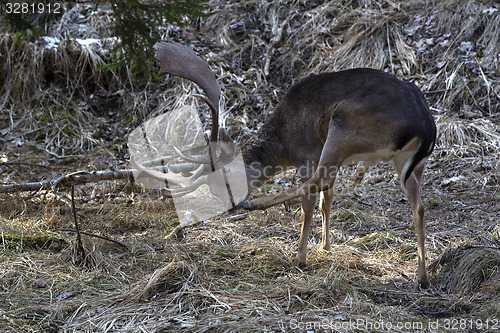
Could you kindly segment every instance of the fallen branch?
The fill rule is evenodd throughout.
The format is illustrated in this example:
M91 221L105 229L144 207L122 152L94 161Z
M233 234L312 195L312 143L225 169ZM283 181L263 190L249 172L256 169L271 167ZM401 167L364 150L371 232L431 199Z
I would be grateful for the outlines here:
M14 184L0 185L0 193L7 193L27 191L51 190L56 191L61 188L68 188L72 186L95 182L110 180L126 179L130 181L134 180L134 173L139 173L135 170L121 170L111 169L113 170L101 171L95 171L91 172L85 171L79 171L68 174L55 179L45 181L19 184ZM200 164L190 163L180 163L182 164L177 164L157 166L148 168L148 170L152 170L164 173L170 172L177 173L181 173L186 176L198 168ZM165 160L165 157L160 159L144 162L150 166L154 162Z
M133 180L133 176L134 170L109 170L107 171L95 171L93 172L81 171L62 176L56 179L39 182L3 185L0 186L0 193L8 193L26 191L35 191L52 189L56 190L60 188L67 188L72 186L101 181L122 179Z

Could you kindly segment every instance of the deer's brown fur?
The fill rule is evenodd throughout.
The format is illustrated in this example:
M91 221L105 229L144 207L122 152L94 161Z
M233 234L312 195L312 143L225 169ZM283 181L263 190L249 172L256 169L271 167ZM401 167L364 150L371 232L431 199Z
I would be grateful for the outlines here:
M423 94L414 84L400 80L389 74L375 69L354 69L308 76L291 87L259 132L240 148L244 160L248 187L254 189L276 174L289 168L297 168L303 183L282 192L240 203L244 209L264 209L295 198L302 198L302 224L297 256L294 262L299 266L304 266L306 261L307 242L315 205L316 195L320 193L320 209L322 217L322 248L330 250L329 229L329 216L334 194L334 186L337 173L341 165L362 162L369 166L380 160L393 160L400 177L402 188L408 197L417 234L418 248L418 278L421 286L426 287L428 283L425 262L425 237L424 210L420 195L424 165L433 148L436 137L436 127ZM175 70L189 71L189 63L194 58L190 55L181 61L177 60ZM211 91L215 81L206 74L200 79L205 91ZM226 152L218 161L230 160ZM168 61L167 51L161 61Z

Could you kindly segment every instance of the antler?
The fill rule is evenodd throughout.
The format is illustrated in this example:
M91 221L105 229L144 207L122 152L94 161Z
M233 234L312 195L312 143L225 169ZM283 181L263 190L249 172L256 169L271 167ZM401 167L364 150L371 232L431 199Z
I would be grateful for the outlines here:
M155 43L156 55L160 65L160 75L166 73L181 77L193 81L203 89L208 98L202 98L210 108L212 113L212 126L210 142L217 142L219 102L221 89L207 63L197 56L192 50L181 44L177 43L169 43L161 42L156 44Z
M173 148L179 156L180 157L187 162L193 163L196 164L210 164L210 162L209 158L205 157L189 157L184 155L177 147L173 146Z
M206 167L202 165L199 165L194 174L188 178L184 177L177 179L171 177L167 177L164 173L153 169L149 169L140 164L136 162L133 156L131 156L130 161L131 165L140 173L135 178L139 178L142 176L146 176L151 179L162 182L167 182L171 185L178 186L175 188L165 188L170 192L172 197L185 195L195 190L200 186L207 183L206 176L201 176L204 171Z
M137 170L153 179L170 182L176 188L167 188L173 197L182 196L194 191L203 184L207 184L214 195L223 200L229 200L232 206L235 207L234 200L226 170L220 166L233 160L235 151L233 142L225 132L219 129L218 118L221 89L207 63L195 54L192 50L185 46L177 43L166 43L162 42L155 44L156 56L160 65L160 74L167 73L193 81L203 89L207 97L199 96L210 108L212 115L212 125L208 148L208 158L200 157L186 157L177 147L173 147L180 158L187 162L205 166L197 170L195 175L189 178L187 185L180 184L176 179L168 178L154 170L147 170L139 164L133 164ZM243 169L236 166L235 170ZM219 149L220 155L216 156Z

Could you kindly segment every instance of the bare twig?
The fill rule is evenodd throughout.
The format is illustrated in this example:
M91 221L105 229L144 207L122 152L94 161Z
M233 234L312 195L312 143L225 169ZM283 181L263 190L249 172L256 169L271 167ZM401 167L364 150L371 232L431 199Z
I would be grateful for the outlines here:
M248 213L245 213L241 214L230 216L226 218L226 221L235 221L245 219L247 216L248 218Z
M99 235L84 231L80 231L80 234L84 234L85 235L102 239L108 241L112 242L124 248L129 252L130 252L130 250L127 245L119 241L113 239L106 236ZM76 233L78 231L77 230L69 228L64 228L59 230L62 232L72 232Z
M78 255L80 255L83 262L85 259L85 252L80 232L79 227L76 210L74 196L74 186L71 186L71 202L73 214L76 233L77 243L77 249Z

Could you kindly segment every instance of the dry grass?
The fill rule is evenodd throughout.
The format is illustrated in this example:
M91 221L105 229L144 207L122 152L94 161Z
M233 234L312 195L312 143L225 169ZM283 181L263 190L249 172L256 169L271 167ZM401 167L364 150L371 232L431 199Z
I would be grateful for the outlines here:
M211 60L223 87L224 123L239 143L253 134L293 80L315 72L365 66L387 70L418 84L426 94L440 131L437 149L429 161L423 193L428 232L428 257L433 269L430 290L416 290L416 242L408 206L391 165L382 163L369 170L362 184L353 190L355 167L347 167L341 171L332 217L332 251L319 251L320 226L314 225L309 243L308 266L301 272L290 267L299 238L299 203L295 202L237 219L224 215L185 229L175 237L166 238L178 224L173 204L158 193L146 193L128 183L105 183L77 188L78 212L83 230L111 237L126 244L130 251L101 239L83 236L89 257L83 263L76 260L74 234L59 231L73 225L67 193L4 194L0 203L0 330L12 332L198 332L299 331L327 331L321 328L303 326L321 322L340 332L444 332L446 320L473 320L468 331L484 331L476 323L499 319L500 307L498 222L500 197L499 54L500 13L491 2L453 0L439 1L343 1L317 2L295 1L226 2L213 0L215 14L188 29L196 35L195 47L205 59ZM97 12L82 2L61 18L60 24L46 29L62 40L59 48L47 49L29 42L15 47L9 34L0 37L0 109L0 181L4 183L34 181L78 169L103 169L126 164L125 136L146 118L183 105L198 102L188 95L197 87L171 78L164 83L141 83L126 70L114 73L97 70L110 59L104 50L79 46L73 38L107 37L106 7ZM358 323L402 322L418 326L395 329L349 326L349 321ZM165 39L182 39L182 32L172 26L164 30ZM283 175L286 180L265 184L263 194L293 179L293 175ZM74 20L83 12L88 28L81 30ZM441 328L429 328L439 319ZM202 106L202 117L210 113Z
M297 320L307 322L326 319L336 324L363 318L369 320L429 322L438 318L471 318L484 320L498 314L495 300L498 296L498 252L494 244L465 253L467 247L451 249L469 233L476 235L470 241L482 245L481 238L492 236L499 210L488 201L479 202L468 195L462 197L446 187L435 184L425 188L425 203L428 208L429 256L440 273L434 273L430 291L415 290L415 243L408 210L396 182L384 182L362 187L357 195L350 191L351 180L346 177L339 185L339 193L332 222L333 246L330 252L319 251L320 229L314 226L310 242L309 263L305 271L293 271L290 266L298 240L297 203L288 212L279 207L263 212L254 212L244 220L233 221L223 217L186 229L182 239L161 239L173 229L174 220L158 223L165 205L144 197L128 205L127 198L101 199L91 205L81 207L78 212L86 218L81 222L84 230L107 234L126 243L131 249L130 254L111 243L85 237L86 249L91 252L93 265L84 267L72 264L73 236L55 231L56 238L66 240L57 254L49 247L9 247L2 250L2 296L10 306L1 309L8 319L3 326L17 332L30 328L36 331L49 331L52 326L64 331L148 331L287 331ZM47 228L27 224L28 218L18 213L20 220L6 220L14 231L22 222L27 231ZM71 226L71 211L60 209L56 219L63 226ZM369 172L366 182L376 182L379 175ZM33 287L40 278L48 282L45 288ZM483 213L472 220L468 218L478 209ZM472 281L466 289L456 288L466 281ZM113 218L111 227L103 222ZM470 208L463 210L457 201ZM127 214L117 214L126 209Z
M50 246L4 246L1 271L4 323L4 328L14 331L48 331L58 329L64 331L167 331L287 331L299 321L312 323L320 319L339 324L362 319L372 322L379 320L429 323L439 318L484 320L498 316L498 243L484 243L493 237L498 215L498 183L478 187L466 180L442 185L440 175L432 167L427 178L429 182L424 189L429 234L428 255L435 268L431 290L419 291L415 289L415 242L407 204L389 165L382 164L368 172L363 186L352 192L352 176L347 172L340 182L332 220L333 247L331 252L319 252L320 226L314 226L311 236L307 268L303 271L293 271L289 266L296 249L299 225L295 202L288 211L279 206L264 212L253 212L243 220L233 220L222 217L184 230L181 239L163 239L176 225L171 202L163 203L154 198L123 196L97 199L79 206L83 230L109 235L126 243L131 249L130 254L111 243L85 237L86 249L91 253L92 265L84 267L73 264L74 235L57 232L58 228L71 226L71 213L62 202L40 205L26 198L24 212L19 208L19 195L3 198L2 215L17 218L3 218L2 229L10 235L21 229L28 235L54 230L54 238L65 240L59 252L54 253ZM48 284L45 288L33 287L41 278ZM465 242L476 245L456 246ZM107 191L120 190L120 185ZM469 186L467 193L459 190ZM444 156L443 161L454 161Z
M434 272L441 268L439 274L441 282L440 287L448 293L464 293L476 291L483 286L483 281L488 281L484 288L491 288L491 292L498 293L500 290L499 280L500 254L500 246L498 243L489 245L476 245L470 244L464 245L445 251L433 264L429 269Z

